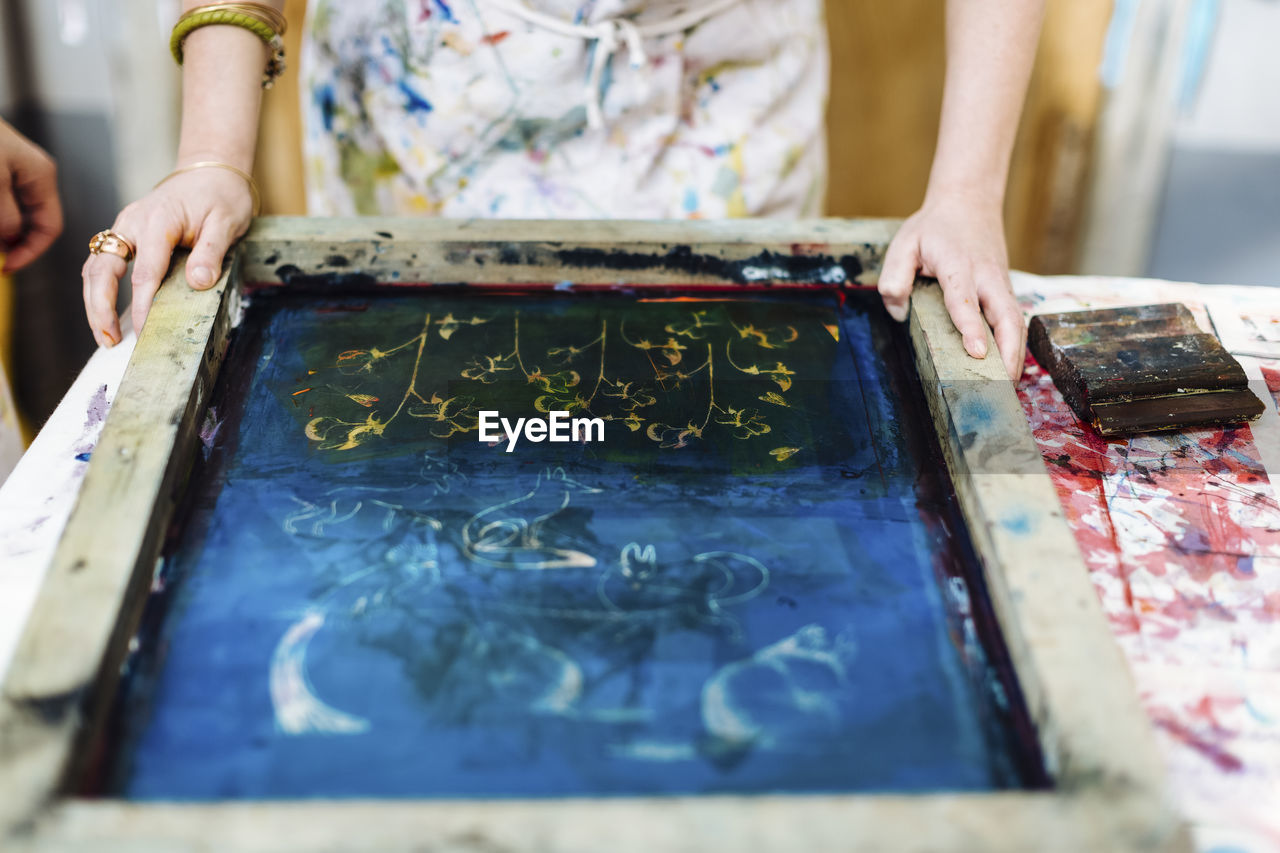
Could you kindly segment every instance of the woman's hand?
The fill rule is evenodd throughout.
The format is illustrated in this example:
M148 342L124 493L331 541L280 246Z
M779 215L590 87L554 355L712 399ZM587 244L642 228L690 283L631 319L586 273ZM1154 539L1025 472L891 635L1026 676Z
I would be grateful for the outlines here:
M169 267L173 251L179 245L192 248L185 267L187 281L196 290L211 287L220 277L224 256L233 242L245 233L251 222L253 203L248 183L241 177L225 169L208 167L174 175L141 199L123 208L110 230L132 242L136 248L132 278L132 321L135 332L140 332L153 299ZM115 308L118 286L128 267L123 258L107 252L89 256L82 270L84 302L89 325L99 346L113 346L123 338Z
M1045 0L947 0L946 76L938 139L923 207L904 223L889 247L878 286L891 316L904 321L916 271L938 278L951 319L962 335L966 351L975 358L986 358L987 325L992 328L999 353L1010 378L1019 377L1023 366L1026 330L1010 284L1002 217L1006 180L1020 112L1032 67Z
M950 316L963 338L965 349L973 358L987 357L987 325L992 328L1001 359L1011 379L1017 379L1023 370L1026 328L1010 282L1002 218L998 201L967 196L961 192L927 197L923 207L904 222L888 248L878 286L887 310L899 322L907 318L909 299L917 273L938 278Z
M57 192L55 164L48 154L4 122L0 120L0 254L3 260L0 272L15 272L34 260L47 249L62 231L63 216Z

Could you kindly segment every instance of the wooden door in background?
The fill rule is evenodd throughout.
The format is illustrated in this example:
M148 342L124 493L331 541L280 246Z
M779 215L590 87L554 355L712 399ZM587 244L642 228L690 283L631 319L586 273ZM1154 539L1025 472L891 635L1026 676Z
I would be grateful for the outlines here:
M275 215L305 215L306 210L300 103L300 64L302 35L305 21L306 0L285 0L284 10L288 23L284 39L288 68L273 87L264 93L261 123L255 159L254 173L261 190L264 213Z
M826 0L832 59L828 138L831 159L826 212L834 216L906 216L913 212L923 198L937 133L945 63L945 0ZM1010 258L1013 267L1039 273L1067 273L1074 269L1095 128L1102 92L1097 73L1113 5L1111 0L1048 0L1045 23L1012 162L1006 210Z

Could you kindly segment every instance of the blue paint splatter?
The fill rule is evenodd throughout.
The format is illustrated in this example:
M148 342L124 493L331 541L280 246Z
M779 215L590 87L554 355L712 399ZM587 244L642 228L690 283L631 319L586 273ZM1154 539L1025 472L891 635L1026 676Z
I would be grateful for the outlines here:
M398 87L406 99L406 108L411 112L432 112L433 108L432 104L409 86L408 82L403 78L398 82Z
M91 455L91 451L83 452L79 453L74 457L78 461L85 462L89 461Z
M686 189L683 202L683 208L686 213L692 213L697 211L699 204L698 195L695 189L691 187Z
M609 60L604 66L600 81L599 96L602 102L610 90L614 80L613 63ZM595 53L599 46L599 41L593 41L588 51L583 77L584 81L589 79L592 67L595 59Z
M1257 468L1258 464L1257 460L1250 457L1233 448L1225 448L1225 452L1249 468Z
M721 166L716 175L710 188L713 194L724 199L729 199L741 186L741 175L728 166Z
M1006 530L1016 535L1026 535L1030 533L1032 528L1031 518L1022 512L1016 515L1009 516L1001 520L1000 524Z
M990 401L983 396L970 394L955 412L956 430L962 435L981 431L991 423L994 414Z
M434 0L434 3L437 9L446 21L450 23L457 23L457 20L450 8L444 0Z
M314 89L314 98L320 111L324 128L327 132L332 132L336 105L334 92L332 86L327 83Z
M553 290L560 292L564 292L571 291L573 287L573 282L568 280L563 280L556 283Z

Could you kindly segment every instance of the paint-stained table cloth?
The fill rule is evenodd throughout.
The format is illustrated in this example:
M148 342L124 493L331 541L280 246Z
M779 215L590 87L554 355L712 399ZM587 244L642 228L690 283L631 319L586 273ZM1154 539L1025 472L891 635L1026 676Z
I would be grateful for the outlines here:
M1210 286L1127 279L1019 276L1014 280L1025 314L1175 301L1190 307L1202 328L1215 330L1244 366L1253 389L1269 406L1254 425L1105 440L1081 425L1043 370L1030 357L1018 393L1114 634L1127 655L1141 697L1163 749L1174 794L1195 826L1202 851L1280 851L1280 320L1280 289Z
M1089 277L1046 278L1015 273L1014 285L1026 313L1181 301L1239 357L1268 411L1250 426L1104 440L1083 428L1045 374L1031 358L1017 390L1118 643L1124 650L1165 755L1173 793L1194 828L1202 851L1280 851L1280 289L1180 284L1150 280ZM0 674L6 670L132 349L132 334L117 348L97 351L0 493Z

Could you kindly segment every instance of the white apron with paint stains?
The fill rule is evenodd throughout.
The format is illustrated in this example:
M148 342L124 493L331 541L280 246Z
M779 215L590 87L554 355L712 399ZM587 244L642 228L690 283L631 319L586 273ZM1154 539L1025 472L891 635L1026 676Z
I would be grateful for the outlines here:
M569 218L704 218L820 215L825 181L824 117L829 66L821 0L703 0L376 0L360 3L322 0L311 3L302 63L309 210L316 215L431 214L454 217ZM676 18L696 19L709 9L706 19L670 35L654 35Z

